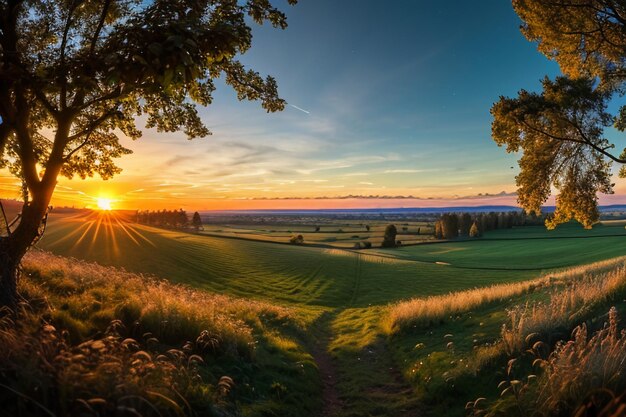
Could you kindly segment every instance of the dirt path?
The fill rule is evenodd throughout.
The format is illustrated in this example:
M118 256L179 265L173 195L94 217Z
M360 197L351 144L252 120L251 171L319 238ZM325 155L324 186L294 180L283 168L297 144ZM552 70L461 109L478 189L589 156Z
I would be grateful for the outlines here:
M310 327L310 339L309 350L316 362L322 383L322 417L358 416L395 417L418 417L421 409L413 389L396 366L386 338L378 330L379 315L373 314L366 308L352 308L359 295L362 273L362 263L361 254L357 253L354 266L354 280L350 297L345 306L323 312Z
M351 338L358 341L358 328L343 325L337 322L345 309L339 309L322 313L311 327L311 343L309 349L317 365L323 386L322 397L322 417L334 417L364 415L382 417L419 417L421 408L413 389L407 382L395 364L384 337L378 336L368 345L356 351L334 343L341 338ZM336 346L332 352L328 349L332 345Z
M332 339L331 328L332 321L335 317L334 312L324 312L316 321L312 326L315 336L315 340L311 348L311 353L317 365L323 385L322 399L323 403L322 414L323 417L330 417L338 415L343 408L343 403L339 396L339 392L337 388L338 372L335 364L328 350L329 344Z

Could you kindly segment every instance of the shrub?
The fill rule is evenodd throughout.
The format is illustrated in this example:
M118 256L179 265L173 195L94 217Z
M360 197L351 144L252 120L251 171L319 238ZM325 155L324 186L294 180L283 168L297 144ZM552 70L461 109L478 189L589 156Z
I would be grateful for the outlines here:
M289 243L297 245L300 245L304 244L304 239L303 235L300 234L300 235L290 237Z

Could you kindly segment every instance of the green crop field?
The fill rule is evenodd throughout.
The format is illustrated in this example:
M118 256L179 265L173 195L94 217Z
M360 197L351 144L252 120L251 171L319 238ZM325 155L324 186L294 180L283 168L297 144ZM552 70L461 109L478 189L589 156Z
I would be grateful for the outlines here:
M419 380L408 385L402 373L410 372L409 364L423 359L413 348L417 343L431 343L444 332L452 332L470 340L475 336L458 325L444 326L432 335L415 334L387 339L379 324L390 303L409 298L437 295L501 283L522 281L562 268L620 256L626 253L626 237L623 223L611 221L587 231L573 225L565 225L552 232L540 227L529 227L491 232L478 240L423 244L392 249L350 250L338 248L297 246L248 239L189 233L138 225L115 213L88 213L53 215L39 247L57 254L125 268L130 271L151 274L200 289L243 297L267 300L295 308L309 325L309 348L323 379L333 379L328 396L340 396L345 413L324 411L334 415L401 415L413 406L418 397L413 390L422 389ZM474 313L473 327L478 319L490 324L480 332L484 339L495 337L506 316L503 305ZM259 235L260 230L237 227L240 231ZM433 369L445 369L430 360ZM333 232L323 231L318 234L324 236ZM440 356L447 360L451 355L447 354Z
M485 238L471 241L418 245L390 250L376 249L373 253L405 260L428 262L442 262L458 268L476 268L482 270L494 269L511 270L543 270L583 264L626 254L626 232L622 224L614 223L609 225L599 225L588 231L574 225L564 225L553 231L548 231L541 227L526 227L510 230L500 230L489 232Z

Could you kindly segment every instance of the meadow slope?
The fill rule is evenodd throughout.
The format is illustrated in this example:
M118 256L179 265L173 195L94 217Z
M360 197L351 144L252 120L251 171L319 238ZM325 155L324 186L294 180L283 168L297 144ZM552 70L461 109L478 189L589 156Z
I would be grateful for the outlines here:
M413 378L413 363L425 360L421 353L429 353L429 372L443 374L449 367L442 365L447 360L455 360L450 351L435 346L447 346L434 341L448 333L460 334L465 339L457 345L472 348L472 340L490 344L499 337L499 330L507 319L506 309L508 305L534 299L547 299L542 291L529 293L524 285L510 297L497 298L496 302L478 303L476 308L460 315L481 329L468 334L457 321L431 329L389 335L384 325L389 319L389 305L407 299L442 296L455 292L501 284L514 283L553 275L563 268L604 260L626 253L623 224L613 224L586 231L572 225L565 225L553 233L541 228L523 228L487 234L483 240L434 243L393 249L351 250L307 247L201 235L134 224L113 213L96 213L52 216L39 247L59 254L124 268L129 271L150 274L207 291L270 302L291 308L304 326L302 345L317 363L322 386L323 412L325 416L381 416L437 414L456 405L454 395L444 402L439 396L450 392L445 383L427 384ZM480 391L467 389L461 398L470 398ZM430 347L418 352L413 348L422 344ZM432 407L433 401L444 406Z

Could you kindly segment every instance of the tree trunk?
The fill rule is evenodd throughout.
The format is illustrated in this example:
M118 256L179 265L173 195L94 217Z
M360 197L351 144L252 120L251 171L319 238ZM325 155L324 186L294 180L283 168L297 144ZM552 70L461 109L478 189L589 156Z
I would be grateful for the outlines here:
M43 190L35 195L33 201L28 204L24 204L19 225L7 238L0 238L0 306L7 306L11 308L16 308L19 297L18 296L17 285L20 274L20 263L23 257L39 235L39 230L43 220L46 215L48 206L52 194L53 186L51 190Z

